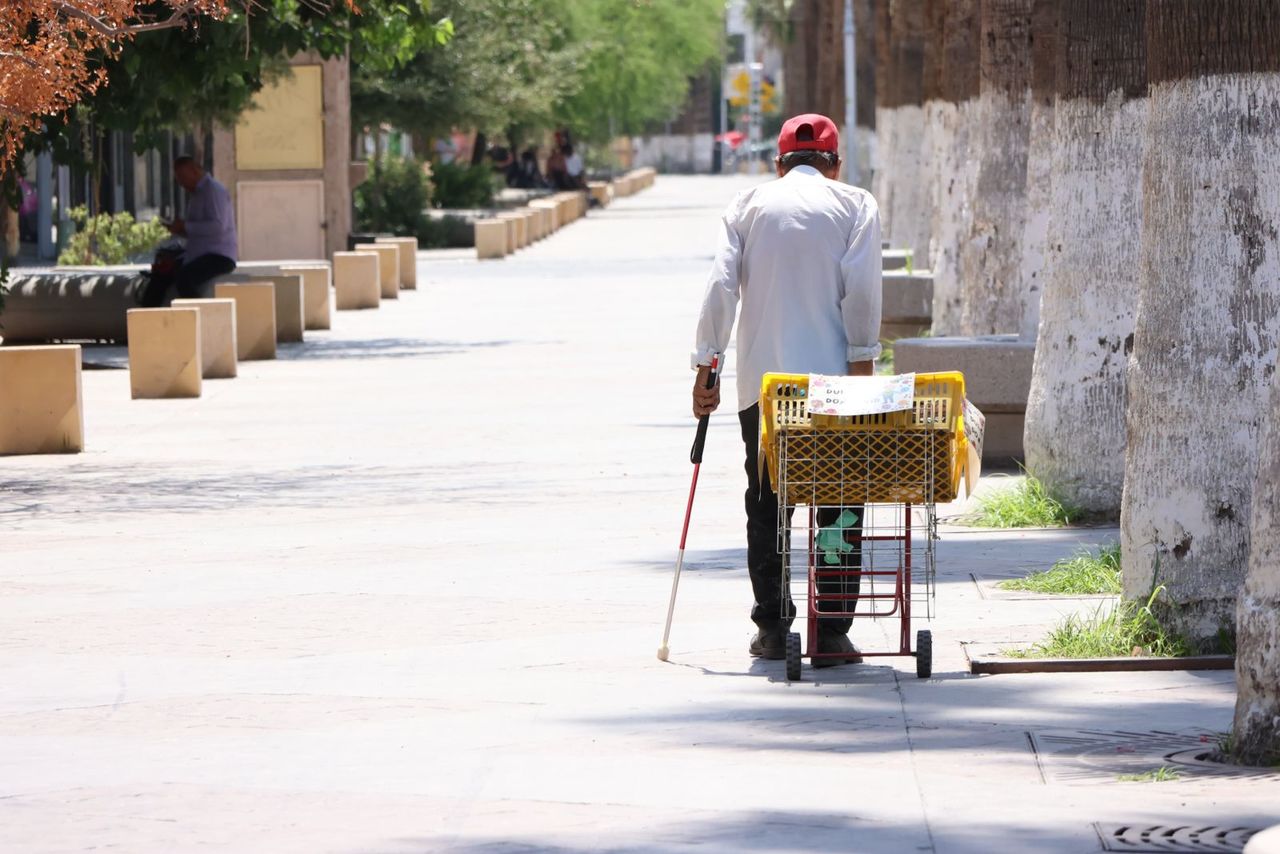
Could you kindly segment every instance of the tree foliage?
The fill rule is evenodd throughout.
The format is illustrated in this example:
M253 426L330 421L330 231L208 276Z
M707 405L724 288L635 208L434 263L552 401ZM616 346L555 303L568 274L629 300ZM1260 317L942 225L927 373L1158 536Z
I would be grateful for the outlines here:
M611 133L639 133L648 122L673 118L688 96L688 78L706 68L723 50L723 4L717 0L581 0L570 4L575 41L584 52L575 86L560 106L559 114L586 139L607 140Z
M357 64L352 70L353 115L357 123L364 126L387 122L406 131L427 136L442 135L455 126L475 128L486 133L504 133L524 127L544 127L552 124L555 107L574 80L576 50L570 43L565 3L553 0L438 0L435 8L450 21L455 35L446 50L419 53L403 66L390 72Z
M456 125L505 136L514 143L529 132L566 124L588 139L605 139L611 132L637 132L648 122L669 118L687 98L688 79L721 54L724 10L719 0L437 0L436 9L453 23L456 35L447 50L422 53L389 75L358 65L353 71L353 110L359 124L387 122L405 130L427 136L443 134Z
M141 3L136 0L6 0L0 6L0 167L10 162L22 148L26 135L38 129L47 117L58 114L101 88L110 76L100 60L117 56L124 44L143 32L185 28L199 15L222 16L227 12L226 0L166 0L162 3Z
M350 52L353 64L374 73L384 73L449 39L452 24L431 15L430 0L361 0L358 6L343 0L204 0L180 4L186 11L185 26L150 26L161 4L115 0L120 5L134 7L135 29L117 40L89 42L77 55L79 64L66 59L67 73L93 68L92 78L72 97L30 115L24 130L45 129L40 139L30 140L35 146L52 145L65 163L92 159L92 148L84 152L84 129L91 120L95 130L125 130L132 133L139 148L154 145L161 132L230 123L250 105L257 90L286 67L287 56L310 49L326 58ZM79 103L77 111L64 111L72 103ZM0 105L5 103L5 89L0 89ZM210 13L207 17L193 18L198 11ZM165 0L177 8L179 0Z

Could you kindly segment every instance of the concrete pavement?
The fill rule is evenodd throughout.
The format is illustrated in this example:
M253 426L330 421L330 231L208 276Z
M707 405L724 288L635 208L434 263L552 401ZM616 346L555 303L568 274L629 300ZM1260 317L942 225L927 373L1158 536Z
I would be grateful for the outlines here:
M1115 531L979 532L944 527L939 552L935 679L917 681L910 659L835 669L787 685L781 662L752 661L740 502L743 478L732 382L712 427L668 664L655 659L689 473L688 350L719 211L746 179L660 177L657 184L502 262L422 254L418 289L375 311L337 313L333 330L283 348L280 361L242 363L238 380L207 382L202 400L130 401L125 370L85 372L86 454L0 459L0 851L471 852L542 851L948 852L1097 851L1112 825L1263 827L1280 819L1280 781L1226 776L1194 763L1195 749L1229 727L1234 690L1230 672L968 677L961 643L1034 640L1061 614L1096 603L987 595L975 581L1045 566L1080 545L1114 539ZM1176 782L1120 783L1117 776L1167 765L1183 769ZM882 646L888 625L856 624L858 643Z

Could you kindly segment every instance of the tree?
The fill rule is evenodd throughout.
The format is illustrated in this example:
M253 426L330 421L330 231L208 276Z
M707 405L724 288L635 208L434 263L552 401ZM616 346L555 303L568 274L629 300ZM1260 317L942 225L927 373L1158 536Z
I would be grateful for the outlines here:
M1055 120L1055 100L1057 55L1060 48L1060 0L1033 0L1031 28L1032 48L1031 89L1032 94L1027 159L1027 197L1022 242L1022 255L1019 274L1024 298L1020 335L1023 340L1036 340L1042 292L1047 275L1046 261L1051 203L1050 199Z
M446 134L455 126L475 128L486 134L522 134L522 128L539 129L554 125L556 105L573 88L580 51L569 43L570 18L565 4L551 0L439 0L433 8L448 21L453 35L448 50L423 51L397 69L388 71L354 64L352 78L352 111L356 125L370 126L385 122L423 138Z
M1026 206L1026 174L1029 137L1031 65L1031 0L981 0L980 92L978 106L978 130L973 140L978 162L969 233L961 255L961 334L980 335L1014 332L1020 330L1023 301L1020 265Z
M514 145L534 132L565 124L586 140L605 141L614 134L641 132L649 122L668 118L685 103L689 78L720 55L723 9L718 0L571 0L443 0L435 7L450 19L455 34L448 50L422 54L392 74L371 74L357 66L353 79L353 110L360 123L386 122L423 136L439 135L458 125L504 136Z
M1280 158L1275 143L1280 128L1280 12L1271 0L1147 0L1145 29L1149 86L1148 117L1143 149L1143 224L1134 348L1128 372L1127 451L1121 521L1125 596L1145 598L1156 585L1164 585L1163 616L1197 646L1210 648L1234 627L1236 600L1249 558L1252 492L1261 428L1267 416L1263 395L1272 379L1280 336ZM1273 642L1268 651L1244 653L1250 662L1265 657L1274 676L1277 648ZM1270 587L1252 588L1265 597Z
M556 112L585 139L606 141L616 134L641 133L647 124L673 116L687 99L690 77L701 71L722 54L723 8L722 0L647 0L643 4L630 0L577 0L567 4L573 41L583 51L577 65L577 80L559 104Z
M47 118L59 114L97 90L108 80L109 72L95 61L117 56L124 45L141 33L188 27L198 15L223 16L227 11L225 0L166 0L162 3L149 3L138 0L100 0L76 2L69 0L7 0L0 8L0 170L22 150L27 135L38 131Z
M432 19L429 3L421 2L408 6L396 0L366 0L357 8L312 0L253 0L252 4L230 9L219 20L201 21L199 26L139 34L127 47L103 58L103 71L112 82L85 98L80 109L48 121L45 143L54 146L63 162L92 160L83 156L84 139L110 129L131 132L139 149L156 145L162 132L233 124L266 82L286 70L288 56L311 49L326 58L350 52L353 64L370 72L389 71L447 38L449 22Z
M961 334L960 251L967 237L976 178L976 161L970 150L979 132L977 102L980 86L979 49L979 0L929 0L926 11L929 71L925 76L927 121L925 132L933 200L932 244L929 262L934 274L933 331L940 335Z
M1051 139L1052 185L1048 198L1048 254L1032 385L1026 416L1025 447L1028 468L1057 493L1086 509L1114 516L1119 514L1124 476L1126 368L1133 341L1141 244L1124 236L1142 233L1142 155L1135 141L1142 139L1147 113L1144 23L1145 0L1060 0L1062 37L1057 46L1056 111Z
M876 124L877 150L881 164L872 187L886 224L883 235L895 245L911 249L923 260L929 255L932 220L929 204L931 172L926 165L923 98L925 11L919 0L893 0L880 3L876 32L877 56Z
M1280 765L1280 383L1273 378L1264 438L1259 452L1259 465L1252 498L1251 552L1248 571L1237 609L1237 647L1236 668L1238 692L1233 731L1234 752L1237 759L1249 764Z

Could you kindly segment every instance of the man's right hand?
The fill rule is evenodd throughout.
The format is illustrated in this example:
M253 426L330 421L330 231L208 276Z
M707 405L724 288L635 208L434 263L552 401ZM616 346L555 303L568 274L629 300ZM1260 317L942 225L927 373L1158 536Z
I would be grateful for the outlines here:
M711 414L718 408L720 401L720 389L718 377L714 386L710 389L705 388L711 370L710 366L699 366L693 390L693 415L698 418Z

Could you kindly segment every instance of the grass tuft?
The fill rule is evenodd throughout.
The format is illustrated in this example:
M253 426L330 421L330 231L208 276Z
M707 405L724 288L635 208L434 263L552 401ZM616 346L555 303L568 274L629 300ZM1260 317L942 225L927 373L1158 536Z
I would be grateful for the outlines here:
M1123 782L1161 782L1176 781L1181 779L1181 773L1176 769L1166 766L1137 774L1126 774L1118 775L1117 780Z
M1134 600L1121 600L1111 608L1101 605L1089 616L1069 615L1052 629L1044 640L1026 649L1009 651L1008 656L1018 658L1107 658L1137 656L1162 657L1179 657L1191 655L1192 651L1186 639L1166 629L1152 611L1158 596L1165 590L1162 585L1156 589L1144 604Z
M1096 555L1087 550L1081 550L1071 557L1057 562L1048 570L1035 572L1023 578L1011 579L999 582L998 586L1003 589L1065 595L1119 594L1121 590L1120 544L1112 544L1102 547Z
M967 519L975 527L999 528L1046 527L1059 527L1071 524L1083 516L1082 510L1069 502L1054 496L1046 486L1028 472L1021 483L1011 488L999 489L978 497L978 512Z

